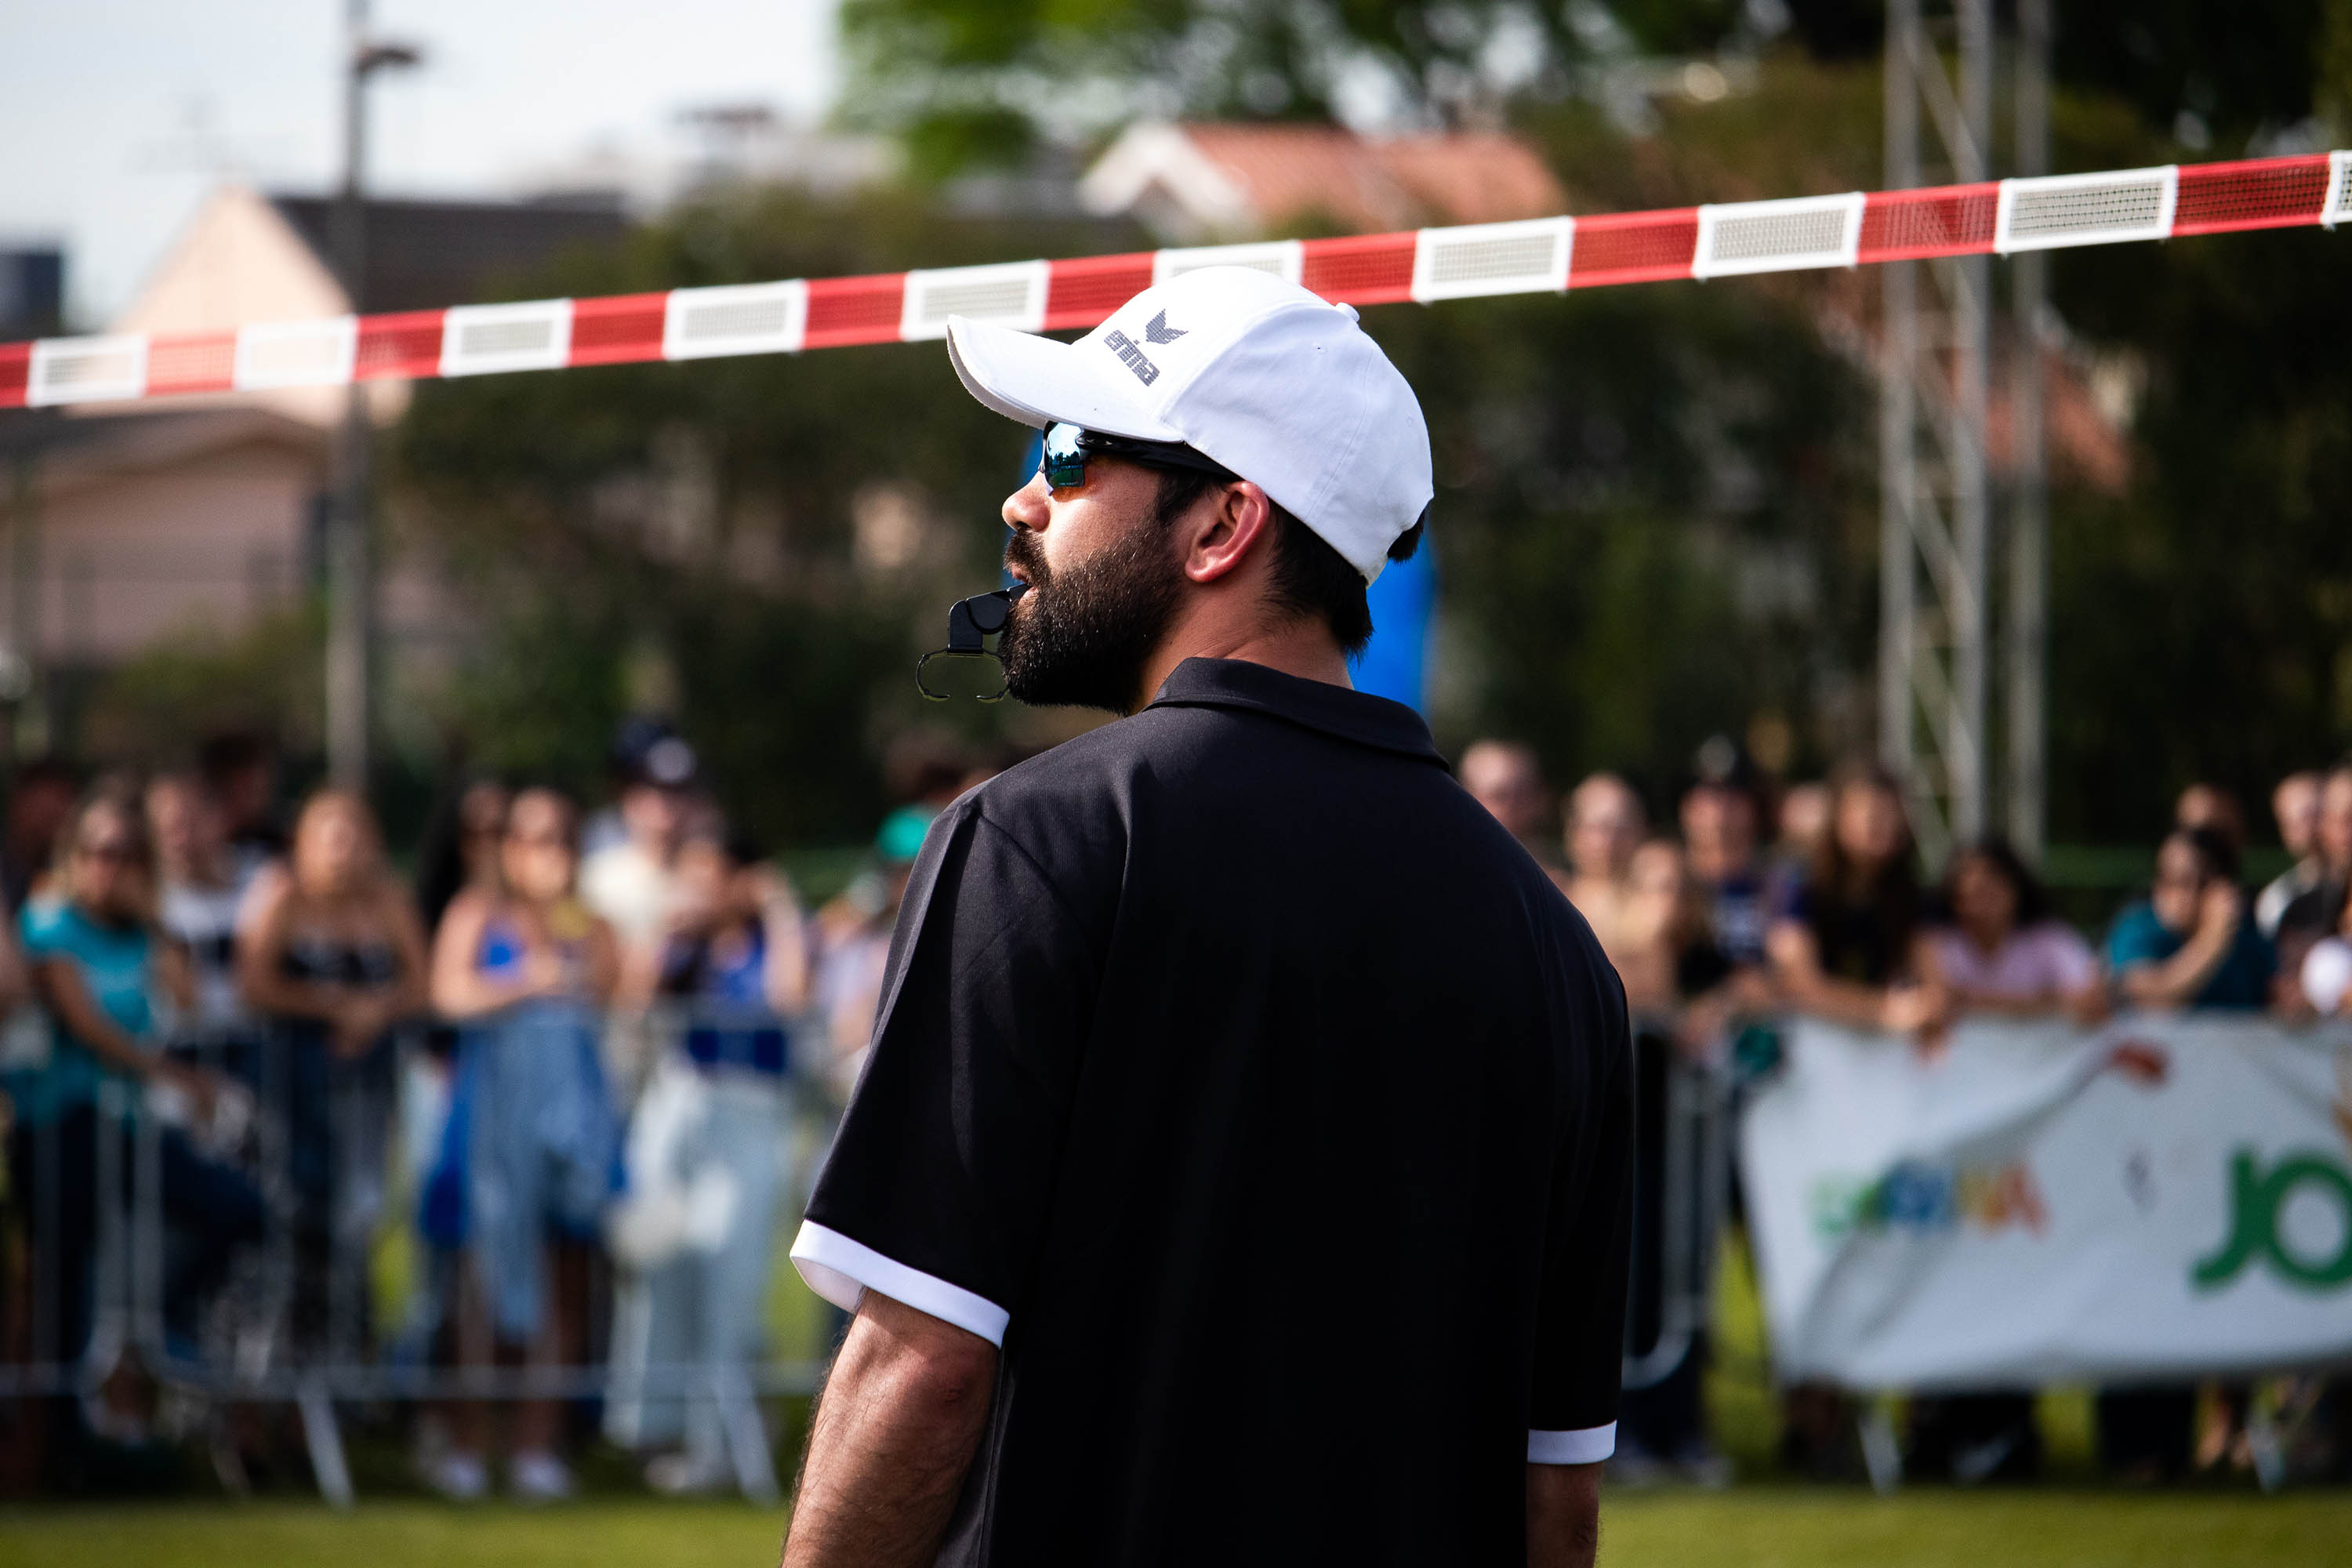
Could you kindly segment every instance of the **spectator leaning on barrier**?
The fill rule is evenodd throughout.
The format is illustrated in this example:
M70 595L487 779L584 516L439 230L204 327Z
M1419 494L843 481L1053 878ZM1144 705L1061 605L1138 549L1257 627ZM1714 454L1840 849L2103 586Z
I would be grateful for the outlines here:
M288 1173L296 1200L295 1239L299 1268L296 1332L315 1341L323 1331L331 1352L354 1351L363 1334L368 1241L381 1210L394 1084L390 1034L395 1026L420 1014L427 1001L425 935L409 894L385 866L373 813L355 794L330 788L312 795L298 816L289 863L258 874L237 932L237 965L244 998L272 1025L257 1084L265 1104L284 1119ZM347 1302L341 1322L329 1321L331 1303Z
M1570 796L1563 832L1569 868L1552 873L1571 903L1583 915L1611 962L1621 970L1637 962L1646 935L1636 924L1635 901L1629 877L1633 858L1643 838L1647 821L1640 798L1624 780L1612 773L1596 773L1579 784Z
M702 1492L733 1485L720 1415L712 1400L627 1395L629 1370L646 1366L699 1366L719 1375L749 1365L759 1354L786 1115L787 1023L806 1006L809 975L801 909L790 885L749 842L705 828L690 834L677 858L681 900L656 975L633 979L652 991L639 1000L675 1011L662 1037L669 1041L633 1112L628 1142L629 1195L610 1226L615 1254L635 1268L617 1293L613 1337L616 1393L607 1408L606 1433L625 1447L656 1453L645 1468L648 1484L664 1494Z
M1890 776L1874 768L1855 767L1843 772L1831 788L1829 821L1808 874L1785 897L1766 938L1771 967L1789 1005L1802 1013L1866 1029L1909 1034L1939 1017L1944 1002L1937 988L1923 983L1914 950L1923 916L1910 831L1898 790Z
M932 826L908 889L872 1049L793 1254L817 1289L856 1310L815 1414L786 1564L1366 1561L1591 1563L1622 1351L1629 1060L1622 993L1587 929L1526 852L1453 780L1412 710L1349 689L1347 655L1370 634L1366 584L1413 545L1432 493L1426 426L1410 389L1348 310L1264 272L1218 266L1149 289L1075 344L950 319L953 363L983 404L1046 430L1045 470L1006 501L1007 564L1027 585L1001 643L1012 695L1128 715L1009 771L950 805ZM1408 1289L1365 1289L1367 1268L1409 1250Z
M619 963L612 930L577 898L576 808L557 791L532 787L514 797L501 843L498 889L468 888L454 899L434 945L431 995L438 1010L463 1026L442 1154L425 1184L421 1228L431 1242L458 1254L457 1330L460 1358L470 1366L520 1359L543 1368L573 1364L586 1340L587 1241L595 1236L620 1181L620 1136L596 1046L603 1011L614 994ZM539 1501L569 1495L572 1479L556 1452L561 1410L555 1400L529 1399L515 1413L509 1483L518 1498ZM426 1480L447 1497L476 1499L486 1489L484 1412L478 1405L458 1412L452 1448L428 1464Z
M2273 790L2273 809L2281 842L2293 862L2258 893L2254 906L2256 924L2264 936L2276 940L2283 917L2292 901L2318 885L2326 869L2316 846L2323 778L2315 772L2305 771L2287 775Z
M2263 1008L2270 1005L2276 956L2271 942L2256 929L2236 876L2238 861L2228 841L2209 828L2176 829L2160 845L2151 894L2123 910L2109 931L2105 954L2116 994L2126 1005L2151 1008Z
M2075 930L2053 916L2042 884L2005 839L1989 837L1955 853L1947 867L1943 899L1949 923L1930 931L1918 951L1922 975L1945 993L1952 1014L1980 1013L2007 1017L2068 1016L2088 1026L2105 1016L2106 999L2097 957Z
M260 1197L241 1174L200 1152L193 1136L209 1138L230 1089L219 1075L164 1057L157 1003L165 996L183 1007L191 1001L185 963L155 932L155 861L141 804L130 789L108 787L91 795L67 819L53 895L30 901L20 920L34 988L55 1022L51 1059L27 1081L13 1082L12 1180L32 1220L35 1247L47 1247L59 1307L58 1360L85 1359L85 1371L103 1382L120 1346L89 1345L99 1139L114 1134L98 1121L99 1088L109 1077L145 1087L131 1116L160 1121L160 1193L164 1221L174 1235L163 1295L166 1331L180 1354L194 1355L198 1318L240 1246L259 1239L264 1221ZM144 1415L116 1404L119 1387L93 1410L121 1436ZM119 1168L133 1168L127 1146Z
M195 1003L183 1027L211 1046L226 1045L233 1056L249 1047L253 1018L241 992L236 962L236 934L240 913L250 885L228 850L225 818L195 774L175 773L158 776L148 787L144 803L160 865L159 925L184 952L192 974Z
M1540 861L1549 862L1557 853L1547 834L1553 804L1539 761L1531 747L1518 742L1488 738L1473 742L1462 753L1456 774L1465 790Z
M1751 791L1730 780L1701 780L1684 794L1679 811L1690 879L1705 899L1715 947L1737 968L1761 968L1766 963L1765 939L1770 914L1769 881L1759 856L1757 800Z
M906 888L936 809L913 804L892 811L877 834L871 864L818 913L814 924L816 953L814 1008L824 1029L823 1076L837 1100L846 1100L865 1063L884 987L893 931Z

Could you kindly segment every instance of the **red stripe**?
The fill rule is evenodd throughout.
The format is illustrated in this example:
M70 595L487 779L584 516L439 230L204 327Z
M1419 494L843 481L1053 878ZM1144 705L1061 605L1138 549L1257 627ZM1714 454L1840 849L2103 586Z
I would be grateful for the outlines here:
M804 346L810 349L899 341L903 312L904 273L809 280Z
M1639 213L1593 216L1576 219L1569 285L1573 288L1688 278L1697 242L1697 210L1694 207Z
M665 292L574 300L567 363L576 365L646 362L662 359L667 297Z
M1989 252L1994 247L2000 188L1994 182L1871 194L1866 199L1857 260L1867 262Z
M154 335L149 342L146 392L151 395L222 391L233 388L236 332L231 331Z
M26 405L29 378L29 364L33 345L29 342L0 343L0 407L21 407Z
M1106 319L1121 304L1151 285L1154 274L1154 253L1145 252L1051 261L1049 265L1047 300L1043 325L1048 331L1089 329Z
M1307 240L1302 247L1302 285L1326 299L1362 305L1402 301L1411 300L1417 238L1413 232Z
M353 374L357 381L393 378L424 378L438 376L446 311L437 310L362 317L359 320Z
M2329 182L2329 158L2323 154L2185 166L2179 170L2172 234L2181 236L2317 224L2322 215Z

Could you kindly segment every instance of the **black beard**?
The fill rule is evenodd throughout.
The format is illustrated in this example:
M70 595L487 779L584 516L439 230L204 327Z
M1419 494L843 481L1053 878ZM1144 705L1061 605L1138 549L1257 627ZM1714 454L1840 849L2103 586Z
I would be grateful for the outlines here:
M1181 601L1180 583L1163 532L1148 514L1138 518L1123 539L1058 574L1050 574L1033 533L1016 530L1005 549L1005 563L1021 568L1032 587L1015 605L997 647L1010 694L1029 706L1077 706L1129 714L1149 695L1141 691L1147 664L1171 627Z

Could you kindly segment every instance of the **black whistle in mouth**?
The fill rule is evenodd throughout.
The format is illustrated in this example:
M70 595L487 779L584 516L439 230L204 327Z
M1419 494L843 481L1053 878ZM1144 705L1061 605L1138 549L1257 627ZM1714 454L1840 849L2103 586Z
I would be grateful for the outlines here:
M927 700L947 701L947 695L931 690L924 679L925 669L933 660L944 658L996 658L984 645L984 637L1001 634L1007 624L1013 604L1029 590L1029 584L1018 582L1007 588L976 595L957 602L949 612L948 646L925 655L919 660L916 675L919 690ZM1003 679L994 692L979 696L978 700L991 703L1002 700L1007 692Z

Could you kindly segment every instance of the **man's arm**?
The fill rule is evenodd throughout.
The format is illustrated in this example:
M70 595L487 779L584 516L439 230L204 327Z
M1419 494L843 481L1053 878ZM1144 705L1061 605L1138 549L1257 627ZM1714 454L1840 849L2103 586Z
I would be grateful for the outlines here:
M864 1294L817 1405L805 1464L783 1551L783 1568L867 1568L930 1563L950 1519L990 1409L998 1352L988 1341L869 1289Z
M1602 1464L1597 1463L1572 1465L1530 1464L1527 1468L1527 1531L1528 1568L1591 1568L1597 1552Z

